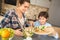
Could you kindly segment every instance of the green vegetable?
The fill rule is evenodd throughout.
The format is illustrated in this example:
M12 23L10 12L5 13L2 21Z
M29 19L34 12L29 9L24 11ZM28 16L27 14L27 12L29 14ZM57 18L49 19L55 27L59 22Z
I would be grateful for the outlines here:
M25 30L24 28L23 32L25 39L27 37L31 37L33 34L33 29Z
M2 40L9 40L9 38L2 38Z
M10 28L1 28L0 31L0 37L3 30L4 31L6 29L10 32L10 36L7 38L2 38L2 40L10 40L8 39L14 36L14 30Z
M44 30L45 26L40 26L42 27L41 30Z

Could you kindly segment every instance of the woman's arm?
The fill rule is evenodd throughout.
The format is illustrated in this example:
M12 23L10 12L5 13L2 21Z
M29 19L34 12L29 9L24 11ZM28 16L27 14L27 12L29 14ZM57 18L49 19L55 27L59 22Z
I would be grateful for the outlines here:
M2 19L1 24L2 28L3 28L9 25L10 20L11 16L9 15L10 11L7 11L5 15L3 21Z

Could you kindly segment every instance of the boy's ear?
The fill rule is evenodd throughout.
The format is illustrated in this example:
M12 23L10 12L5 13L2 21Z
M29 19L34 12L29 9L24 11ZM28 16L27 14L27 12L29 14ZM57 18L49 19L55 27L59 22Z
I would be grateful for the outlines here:
M48 17L47 20L45 21L48 21Z
M50 18L47 18L47 22L49 19Z

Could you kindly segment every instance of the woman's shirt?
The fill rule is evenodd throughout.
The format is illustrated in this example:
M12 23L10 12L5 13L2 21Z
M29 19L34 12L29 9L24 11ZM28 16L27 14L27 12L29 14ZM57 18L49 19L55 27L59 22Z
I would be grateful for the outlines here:
M23 18L18 18L20 23L22 24L20 25L24 25L25 21L24 23L24 18L22 17Z
M34 26L36 27L41 26L40 22L39 21L35 21L37 22L34 22ZM51 26L51 24L46 22L44 25L45 26Z
M18 18L18 16L16 15L16 13L14 9L13 10L8 10L6 13L5 16L4 16L5 18L1 21L1 25L3 29L3 27L9 27L9 28L18 29L21 28L21 24L19 24L20 22L21 21L22 24L22 21ZM23 19L25 19L23 20L25 22L26 21L26 19L23 13ZM20 21L19 21L20 20ZM25 23L24 24L25 24Z

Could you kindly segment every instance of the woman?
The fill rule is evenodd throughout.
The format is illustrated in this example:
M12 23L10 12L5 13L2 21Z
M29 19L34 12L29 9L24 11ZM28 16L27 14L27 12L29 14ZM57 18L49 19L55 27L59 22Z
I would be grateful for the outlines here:
M15 30L14 33L15 31L15 35L19 36L23 36L23 32L22 34L21 30L25 24L26 20L25 15L24 17L25 10L26 12L30 5L30 0L19 0L19 3L17 8L15 9L10 10L6 12L5 17L1 22L1 24L2 28L7 27L11 28Z

